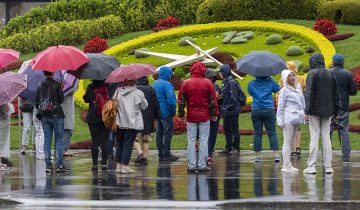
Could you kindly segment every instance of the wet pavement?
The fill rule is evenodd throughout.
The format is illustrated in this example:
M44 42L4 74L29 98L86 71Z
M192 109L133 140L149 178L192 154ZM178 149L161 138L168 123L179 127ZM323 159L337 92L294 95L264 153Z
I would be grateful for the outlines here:
M46 174L44 161L35 159L30 152L23 156L14 151L11 157L14 165L9 172L0 171L0 208L8 204L4 200L21 202L13 208L31 209L35 207L43 209L75 208L88 209L134 208L142 209L146 207L151 209L164 208L194 209L199 208L207 209L216 208L230 209L234 208L251 209L275 208L288 209L333 209L340 208L353 209L360 208L360 151L352 152L352 162L344 165L341 160L341 151L334 151L333 162L334 174L324 174L321 166L317 167L318 175L289 174L281 172L281 164L273 162L272 152L262 152L263 163L258 164L253 163L254 155L252 151L241 151L240 155L223 156L219 154L215 156L216 163L212 166L212 172L193 174L187 174L186 151L176 151L175 154L180 156L180 161L172 163L158 163L156 151L152 151L148 159L149 164L145 166L135 166L132 159L131 167L137 172L132 175L124 175L115 173L115 162L111 159L108 171L91 171L91 157L89 151L73 151L76 156L64 159L67 167L71 168L70 172L59 174ZM306 166L308 154L305 150L301 159L293 160L293 165L302 171ZM317 163L321 164L321 158Z

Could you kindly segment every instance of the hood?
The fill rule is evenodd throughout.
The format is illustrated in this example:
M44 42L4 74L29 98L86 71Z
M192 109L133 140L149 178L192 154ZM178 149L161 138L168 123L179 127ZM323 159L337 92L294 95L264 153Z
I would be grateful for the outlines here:
M309 59L310 69L314 69L320 67L325 67L325 63L324 58L322 54L316 53L318 54L313 54Z
M147 76L146 76L139 78L137 81L137 85L149 85L149 81Z
M212 79L210 78L216 77L216 73L214 69L210 68L207 68L206 70L205 77L208 79Z
M230 65L226 64L222 65L220 68L220 72L221 72L223 76L227 77L231 75L231 69Z
M200 62L194 62L191 66L190 71L191 77L199 77L204 78L205 76L205 74L206 68L204 64Z
M126 95L131 92L135 90L137 88L134 86L126 86L124 87L119 87L118 90L121 95Z
M289 70L285 69L287 70L283 70L281 74L281 79L284 85L284 87L286 87L292 90L296 90L297 92L298 88L295 88L287 83L287 79L290 73L292 73L292 70ZM295 87L298 87L298 82L296 78L295 81Z
M163 67L160 67L158 78L161 79L168 81L170 80L173 73L172 68L165 66L161 66Z

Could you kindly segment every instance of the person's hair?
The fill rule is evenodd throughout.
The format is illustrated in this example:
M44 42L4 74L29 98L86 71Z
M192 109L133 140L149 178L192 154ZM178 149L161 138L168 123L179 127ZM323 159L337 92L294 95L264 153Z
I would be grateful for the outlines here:
M43 74L47 77L49 77L53 75L53 73L48 71L43 71Z
M298 72L298 69L296 63L292 61L288 61L290 62L287 62L286 67L287 65L287 69L292 71L296 73Z
M136 80L125 80L124 82L124 86L135 86L136 84Z

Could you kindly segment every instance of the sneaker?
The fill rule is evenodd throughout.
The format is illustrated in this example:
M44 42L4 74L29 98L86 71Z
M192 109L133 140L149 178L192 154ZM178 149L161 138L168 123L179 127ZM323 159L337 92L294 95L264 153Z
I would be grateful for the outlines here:
M300 170L296 168L290 165L291 166L283 166L281 170L281 172L297 172Z
M315 168L313 167L309 167L304 170L303 171L304 174L316 174L317 172Z
M201 172L206 172L211 171L211 168L206 166L203 168L199 168L198 171Z
M13 165L13 163L9 161L10 160L6 158L2 158L1 163L7 165L8 167L12 167Z
M135 172L135 171L128 166L126 166L122 168L121 173L124 174L131 174Z
M98 165L92 165L91 170L96 171L94 170L98 170Z
M196 173L197 169L195 168L189 168L187 169L188 173Z
M5 164L0 164L0 171L5 171L9 170L9 167Z
M301 149L302 148L298 147L296 149L296 155L299 157L301 157Z
M122 168L116 168L115 172L117 173L121 173Z
M148 164L147 160L148 159L144 157L142 160L141 164L143 165L147 165Z
M172 162L176 161L180 158L177 156L173 156L175 155L171 154L170 155L164 158L166 160Z
M57 166L56 171L58 173L65 172L66 170L65 166L63 165L59 165L61 166Z
M163 155L158 155L159 159L159 162L161 162L165 161L165 159Z
M40 160L44 160L45 159L45 155L43 154L39 154L41 155L36 155L36 159Z
M350 159L343 159L343 163L350 163Z
M229 154L234 154L235 155L240 154L240 149L234 149L230 151Z
M25 146L22 146L21 150L21 154L24 155L26 154L26 150Z
M255 163L257 163L261 162L261 157L260 156L256 156L254 160Z
M334 172L334 170L330 167L325 169L325 174L333 174Z
M274 159L275 163L279 163L280 162L280 158L281 157L278 156L274 157Z
M208 157L207 161L207 165L211 165L215 163L215 161L212 157Z
M144 158L143 154L141 153L142 154L138 155L135 161L136 164L140 164L141 163L143 158Z
M51 166L47 167L46 168L46 173L50 173L54 171L53 167Z
M106 171L108 168L108 166L106 165L101 165L101 169L102 171Z
M228 155L232 154L230 152L232 151L226 148L218 152L218 154Z
M298 157L297 152L292 152L290 157L292 158L290 159L297 159Z

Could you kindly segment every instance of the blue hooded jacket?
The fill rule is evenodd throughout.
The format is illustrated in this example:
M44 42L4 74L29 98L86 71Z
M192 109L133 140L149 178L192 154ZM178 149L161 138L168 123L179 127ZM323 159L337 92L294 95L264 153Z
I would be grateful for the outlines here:
M176 98L174 88L172 84L169 81L171 78L173 72L171 68L166 66L164 66L160 68L158 78L159 79L154 82L153 86L156 92L157 96L160 106L162 117L164 119L170 116L175 116L176 112Z

